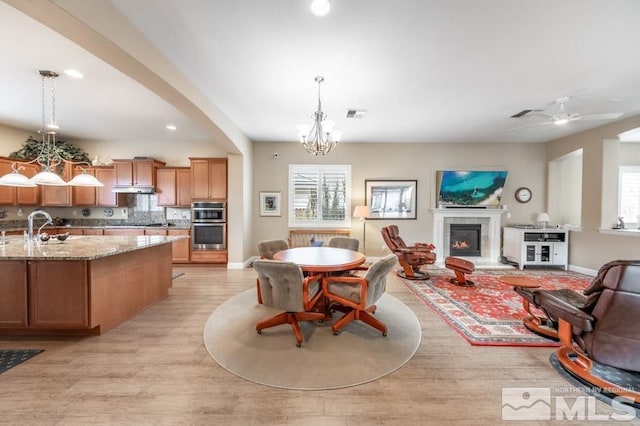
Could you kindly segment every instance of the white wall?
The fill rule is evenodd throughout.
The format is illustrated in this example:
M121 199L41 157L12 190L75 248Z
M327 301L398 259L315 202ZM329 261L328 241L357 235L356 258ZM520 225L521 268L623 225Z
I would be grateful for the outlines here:
M402 236L408 243L431 240L432 217L430 209L436 206L436 191L435 176L437 170L461 168L459 169L506 169L508 173L502 203L507 205L511 215L511 219L503 219L505 223L533 223L537 214L543 210L546 198L545 189L546 160L544 144L508 144L496 143L474 144L407 144L343 143L325 157L311 156L296 143L254 143L254 160L253 213L253 251L257 256L257 243L262 240L277 238L286 239L288 235L287 208L288 164L352 164L352 207L365 202L365 179L417 179L417 220L367 220L366 252L370 256L382 255L384 243L379 230L384 226L394 223L398 224ZM282 191L282 217L259 217L257 201L260 191ZM529 203L522 204L515 202L514 191L521 186L527 186L532 190L533 198ZM351 231L353 236L362 240L362 222L353 219ZM273 157L278 152L278 158Z
M569 262L573 265L595 270L610 260L619 259L638 259L638 245L640 241L637 237L630 236L602 234L598 231L604 222L609 228L615 225L617 206L617 183L613 190L610 186L617 181L617 160L612 163L611 158L619 158L618 150L628 144L620 144L617 140L617 135L623 132L640 126L640 116L635 116L550 142L546 144L549 161L579 149L583 149L582 215L582 232L570 232Z
M568 224L576 226L581 226L582 186L582 173L583 155L582 150L577 150L562 157L549 162L549 172L548 179L549 185L547 189L548 195L548 211L552 224Z

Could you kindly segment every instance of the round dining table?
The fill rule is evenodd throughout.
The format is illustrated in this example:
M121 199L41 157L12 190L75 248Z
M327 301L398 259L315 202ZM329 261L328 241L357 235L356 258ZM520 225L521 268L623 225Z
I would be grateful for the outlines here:
M345 271L356 268L365 262L366 258L362 253L347 249L330 247L299 247L283 250L278 252L273 256L274 260L293 262L300 266L302 270L306 272L319 273Z

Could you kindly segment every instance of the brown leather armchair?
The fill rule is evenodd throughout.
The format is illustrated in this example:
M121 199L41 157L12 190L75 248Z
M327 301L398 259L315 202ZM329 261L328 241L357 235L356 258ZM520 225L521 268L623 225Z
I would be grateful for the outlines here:
M539 290L537 297L540 307L552 318L558 318L558 335L562 345L557 351L558 361L569 372L583 380L608 392L631 399L636 403L640 403L640 392L621 387L608 381L593 371L593 361L612 367L633 372L640 372L640 310L640 261L618 261L610 262L603 266L589 288L585 292L586 296L582 307L578 307L550 291Z
M436 259L436 255L433 251L435 246L429 243L418 243L412 246L408 246L399 235L398 227L394 224L381 229L382 237L389 248L398 258L399 262L403 269L395 272L403 278L420 280L430 278L426 272L420 271L421 266L434 263Z
M586 289L581 293L568 289L547 290L538 288L514 287L514 289L524 300L524 305L528 315L523 321L524 326L533 332L555 340L559 340L558 333L558 318L552 313L545 310L541 303L541 294L551 295L556 299L560 299L565 303L585 312L591 312L603 289L604 278L608 271L611 267L628 261L614 261L606 264L601 267L597 275ZM543 312L545 316L541 316L530 309L531 304Z

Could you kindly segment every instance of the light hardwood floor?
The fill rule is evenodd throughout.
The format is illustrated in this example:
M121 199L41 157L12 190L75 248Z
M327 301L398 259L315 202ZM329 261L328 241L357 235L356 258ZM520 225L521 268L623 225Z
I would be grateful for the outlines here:
M578 392L550 366L548 359L552 348L476 347L469 345L393 276L389 277L387 291L406 303L419 317L423 333L420 349L407 364L392 374L365 385L332 391L295 391L272 388L248 382L229 373L211 359L202 343L203 325L213 310L231 296L255 286L255 273L252 269L228 270L219 267L189 266L175 269L187 273L174 281L168 298L102 336L86 338L1 337L1 349L43 348L46 352L0 375L0 424L91 425L162 425L166 424L231 425L419 425L433 424L462 425L493 425L501 423L502 389L510 387L551 387L552 396L566 395L569 402L585 395ZM595 401L595 413L602 415L616 412L603 402ZM611 422L589 421L594 424ZM516 422L528 425L536 422Z

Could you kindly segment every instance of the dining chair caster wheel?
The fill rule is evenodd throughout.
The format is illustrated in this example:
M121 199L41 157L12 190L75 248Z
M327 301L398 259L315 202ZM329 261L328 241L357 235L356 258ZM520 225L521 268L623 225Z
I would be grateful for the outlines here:
M333 334L337 336L337 335L341 334L341 331L334 331Z
M386 331L382 333L383 337L387 337L387 332Z
M296 343L296 345L299 349L302 345L301 343Z
M257 334L262 334L262 330L257 330Z

